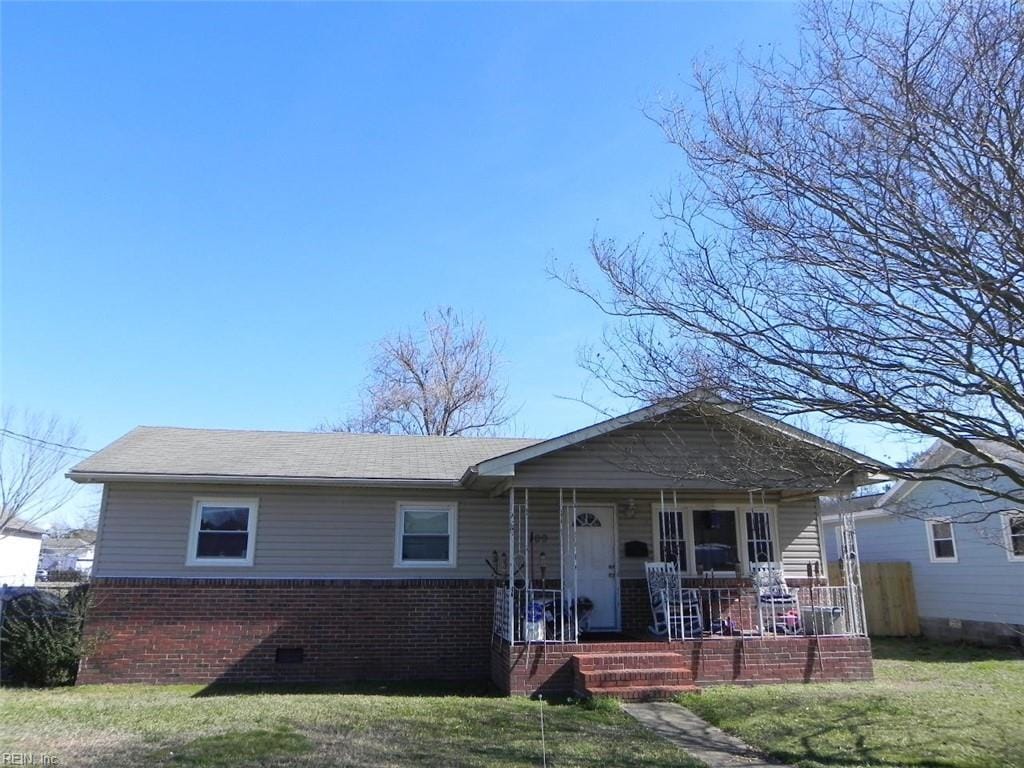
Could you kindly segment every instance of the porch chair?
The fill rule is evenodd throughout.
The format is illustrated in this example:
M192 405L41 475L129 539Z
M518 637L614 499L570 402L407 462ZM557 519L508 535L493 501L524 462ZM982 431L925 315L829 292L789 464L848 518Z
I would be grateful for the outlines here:
M645 568L653 621L649 629L651 633L660 636L667 635L669 639L699 637L704 632L699 590L682 587L680 575L674 562L647 562Z
M750 565L750 575L757 594L758 610L762 632L772 634L798 634L800 630L799 621L800 614L797 596L787 585L782 564L771 562L759 562Z

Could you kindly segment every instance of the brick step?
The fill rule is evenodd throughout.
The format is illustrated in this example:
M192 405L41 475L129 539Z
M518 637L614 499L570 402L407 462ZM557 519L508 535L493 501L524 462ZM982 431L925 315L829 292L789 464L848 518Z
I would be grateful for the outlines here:
M686 657L678 653L666 652L635 652L631 653L611 653L577 654L572 657L576 669L583 671L606 669L633 670L638 669L689 669L689 663Z
M624 701L666 701L684 693L700 693L700 689L694 685L639 685L622 687L618 686L590 688L582 692L577 691L577 695L585 697L605 696Z
M628 687L640 685L685 685L692 684L694 678L692 670L685 668L647 668L643 669L615 669L581 670L577 673L577 681L587 690L601 687Z

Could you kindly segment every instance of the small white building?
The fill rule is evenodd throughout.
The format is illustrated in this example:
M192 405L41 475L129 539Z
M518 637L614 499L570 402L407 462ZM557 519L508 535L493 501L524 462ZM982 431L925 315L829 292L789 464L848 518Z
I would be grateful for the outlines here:
M6 524L0 534L0 586L31 586L35 584L41 547L44 531L24 521L15 518Z

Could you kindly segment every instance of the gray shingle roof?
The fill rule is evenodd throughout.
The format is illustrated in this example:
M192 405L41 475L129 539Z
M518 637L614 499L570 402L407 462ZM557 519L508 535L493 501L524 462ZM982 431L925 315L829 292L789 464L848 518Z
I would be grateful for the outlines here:
M105 448L74 466L69 473L75 480L98 474L290 478L343 480L458 481L469 467L480 462L536 443L533 439L385 435L192 429L142 426L134 429Z

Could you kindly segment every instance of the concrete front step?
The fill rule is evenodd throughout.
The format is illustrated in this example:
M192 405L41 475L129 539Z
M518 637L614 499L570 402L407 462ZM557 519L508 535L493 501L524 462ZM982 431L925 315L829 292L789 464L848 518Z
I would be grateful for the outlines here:
M687 658L681 654L669 652L633 652L629 653L609 653L577 654L573 656L574 668L583 671L605 669L689 669L689 664Z
M640 685L638 686L596 688L576 692L582 697L606 696L625 701L637 702L644 701L666 701L684 693L699 693L700 689L694 685Z

